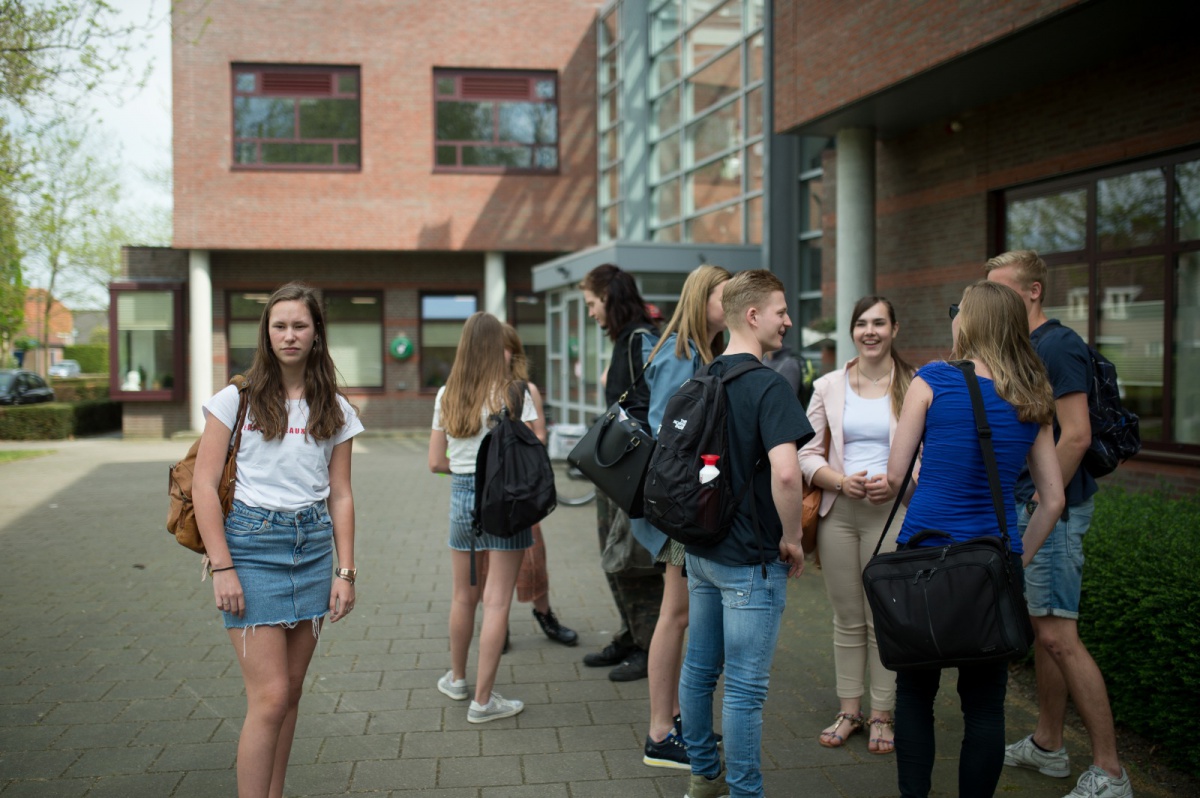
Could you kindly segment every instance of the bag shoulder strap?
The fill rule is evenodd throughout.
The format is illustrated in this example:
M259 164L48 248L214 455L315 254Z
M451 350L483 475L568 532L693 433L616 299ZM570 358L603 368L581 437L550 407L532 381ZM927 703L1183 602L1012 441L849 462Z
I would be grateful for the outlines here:
M239 450L244 423L248 413L249 398L248 393L249 381L242 375L236 375L230 379L230 383L236 386L239 396L239 406L236 421L236 430L229 456L233 458Z
M617 403L620 404L631 394L644 377L648 363L644 363L640 372L635 373L632 354L633 350L634 342L638 336L653 334L653 330L646 327L639 327L632 331L630 335L630 344L627 351L629 374L632 381L630 385L622 395L618 398Z
M970 397L979 441L988 478L994 509L1005 548L1011 550L1000 485L998 466L995 456L991 432L973 362L969 361L954 361L949 364L962 371ZM920 450L918 445L906 473L891 512L877 543L872 556L877 555L899 508L911 479Z

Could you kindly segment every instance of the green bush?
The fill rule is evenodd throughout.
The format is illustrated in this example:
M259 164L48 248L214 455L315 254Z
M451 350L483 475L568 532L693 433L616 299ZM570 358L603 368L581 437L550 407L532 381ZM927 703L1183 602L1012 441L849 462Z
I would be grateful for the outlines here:
M73 431L74 436L86 436L120 429L122 425L122 407L121 403L105 399L78 402L72 405L74 410Z
M0 439L19 440L59 440L69 438L74 427L74 406L66 403L54 402L25 406L0 408Z
M1172 764L1200 776L1200 749L1190 735L1179 733L1179 726L1164 719L1190 716L1200 689L1200 581L1200 497L1177 497L1165 491L1133 494L1114 487L1098 493L1092 526L1085 540L1085 566L1079 629L1087 646L1106 678L1115 720L1159 744Z
M63 402L73 402L104 399L109 398L109 384L107 376L82 376L69 378L51 378L56 400Z
M17 440L61 440L73 436L86 436L120 429L122 424L122 404L105 398L73 403L57 402L15 407L0 407L0 439Z
M109 348L107 344L78 344L64 347L64 359L75 359L80 365L82 372L86 374L107 374L109 370Z

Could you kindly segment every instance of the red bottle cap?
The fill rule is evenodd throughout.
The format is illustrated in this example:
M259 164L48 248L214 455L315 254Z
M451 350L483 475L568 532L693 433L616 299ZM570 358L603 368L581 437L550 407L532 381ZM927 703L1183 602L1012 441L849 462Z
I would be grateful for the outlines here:
M702 454L701 457L702 460L706 466L715 466L719 459L719 455L707 454Z

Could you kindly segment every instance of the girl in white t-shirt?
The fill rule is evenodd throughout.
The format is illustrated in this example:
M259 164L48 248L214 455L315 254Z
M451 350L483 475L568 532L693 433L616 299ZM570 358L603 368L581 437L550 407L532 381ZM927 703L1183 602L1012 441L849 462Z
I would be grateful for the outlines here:
M474 313L465 323L449 377L436 396L429 448L430 471L451 475L450 538L453 592L449 623L451 668L436 684L440 692L457 701L470 697L466 681L466 664L474 627L476 607L481 599L479 588L471 585L471 540L475 533L473 523L475 464L480 445L488 430L486 418L501 411L513 381L509 371L502 323L489 313ZM516 715L524 709L523 701L506 699L492 691L506 634L509 610L524 551L533 543L530 529L508 539L484 533L475 539L475 549L488 551L488 577L482 589L483 615L474 698L468 710L468 721L476 724ZM528 423L538 417L531 395L525 391L520 420Z
M199 528L210 563L215 601L237 653L247 692L247 712L239 739L237 765L239 795L282 795L302 687L325 612L336 623L355 607L354 510L350 476L352 438L363 429L354 409L338 390L319 300L312 288L293 282L272 293L261 318L254 361L246 376L248 407L242 429L232 511L223 519L217 488L238 415L238 389L229 385L204 404L206 422L196 462L193 496ZM338 568L334 579L333 554L336 548Z

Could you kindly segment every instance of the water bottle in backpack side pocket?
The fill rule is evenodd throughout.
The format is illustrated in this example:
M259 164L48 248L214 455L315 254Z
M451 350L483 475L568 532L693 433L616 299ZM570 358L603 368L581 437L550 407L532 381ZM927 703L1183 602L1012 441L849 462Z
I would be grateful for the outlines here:
M708 530L716 530L720 523L720 512L719 489L716 479L721 472L716 466L720 455L704 454L700 456L705 465L699 470L699 480L702 485L699 506L699 514L698 525Z

